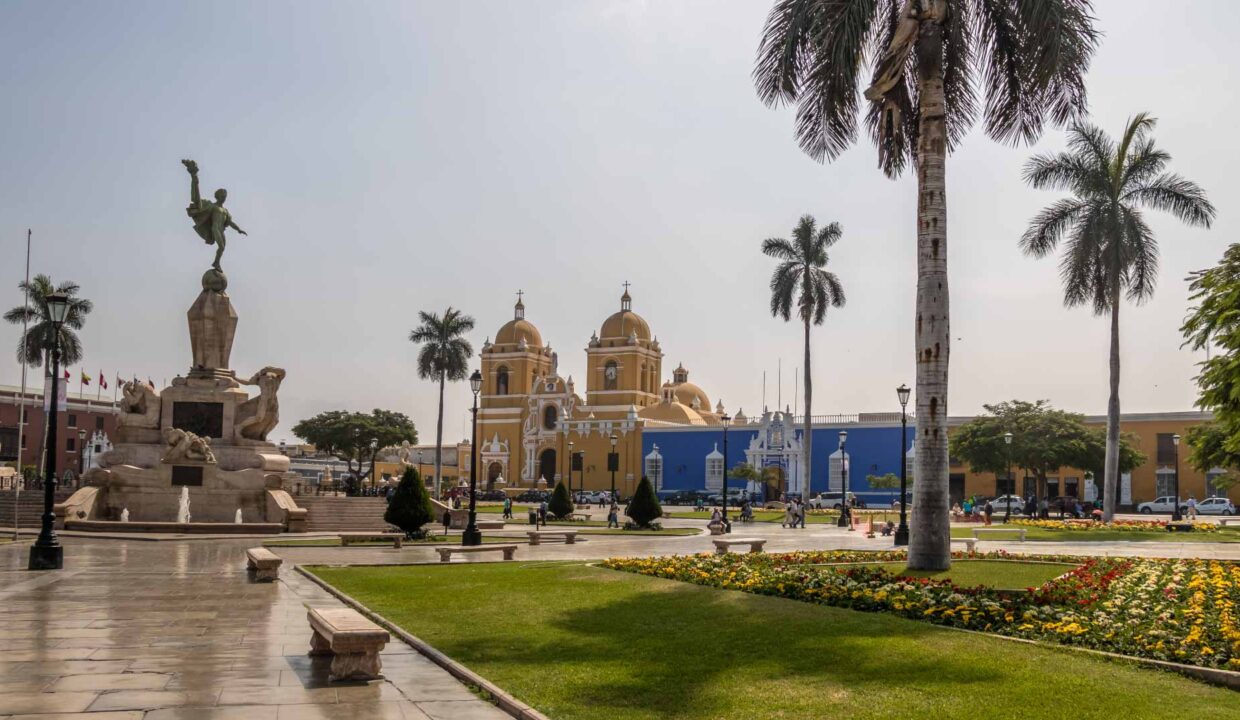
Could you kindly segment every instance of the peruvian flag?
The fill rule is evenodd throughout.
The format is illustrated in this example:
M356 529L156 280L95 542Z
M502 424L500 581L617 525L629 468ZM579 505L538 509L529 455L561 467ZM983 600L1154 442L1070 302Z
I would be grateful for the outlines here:
M67 381L71 380L71 376L70 372L66 369L64 372L64 380Z
M101 370L99 373L101 389L107 389L108 385L105 374Z

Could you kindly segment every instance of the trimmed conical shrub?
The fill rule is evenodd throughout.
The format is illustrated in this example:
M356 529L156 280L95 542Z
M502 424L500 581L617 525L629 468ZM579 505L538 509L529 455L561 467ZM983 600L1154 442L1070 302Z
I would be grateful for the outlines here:
M556 519L563 519L572 513L574 508L569 491L563 481L559 481L555 487L551 498L548 504L548 510Z
M386 522L401 529L410 538L421 537L424 533L423 526L435 519L428 493L417 470L409 466L404 472L385 513L384 518Z
M639 527L648 527L650 523L659 518L663 515L659 501L652 484L647 477L643 476L640 481L626 511L627 516Z

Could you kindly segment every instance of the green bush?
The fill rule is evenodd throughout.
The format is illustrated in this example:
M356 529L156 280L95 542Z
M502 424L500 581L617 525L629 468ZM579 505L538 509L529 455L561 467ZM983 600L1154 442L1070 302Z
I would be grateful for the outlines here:
M386 522L401 529L410 538L419 538L424 536L423 526L435 519L429 495L416 469L410 467L405 470L385 512L384 518Z
M638 527L647 528L655 520L662 517L663 513L657 496L652 485L647 477L643 475L636 489L635 493L626 510L626 515L631 518Z
M563 481L559 481L555 487L551 498L548 504L548 510L551 515L557 519L563 519L572 513L574 508L569 491Z

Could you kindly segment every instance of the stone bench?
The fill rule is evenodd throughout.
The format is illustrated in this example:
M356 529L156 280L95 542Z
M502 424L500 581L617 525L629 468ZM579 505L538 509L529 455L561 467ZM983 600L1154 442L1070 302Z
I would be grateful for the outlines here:
M514 555L517 548L516 544L485 544L474 546L446 546L434 547L439 554L441 562L450 562L452 554L467 554L496 551L503 551L503 560L510 561L514 559Z
M961 543L966 544L967 552L971 553L975 551L975 546L978 541L976 538L953 538L949 541L952 543Z
M476 520L476 527L481 530L502 530L505 526L505 521L501 520Z
M394 547L398 549L402 547L404 533L376 532L341 532L339 535L342 546L378 541L389 541L393 542Z
M254 574L254 579L259 582L272 582L278 578L279 570L282 563L282 559L269 550L263 547L247 548L247 570Z
M381 663L379 652L390 639L389 633L351 608L309 608L307 615L312 631L310 656L333 656L329 677L329 681L352 680L370 680L380 677Z
M716 549L716 553L722 555L728 553L732 545L747 545L750 553L762 553L766 539L753 537L731 537L729 538L721 538L712 540Z
M1217 520L1217 524L1221 527L1227 527L1233 524L1240 524L1240 517L1221 517Z
M569 521L580 522L584 522L588 521L592 518L592 514L586 513L572 513L566 516Z
M1027 531L1025 528L1008 527L993 527L989 528L975 528L971 531L975 539L980 539L983 533L991 534L1000 533L1017 533L1019 536L1019 541L1023 543L1026 539Z
M554 537L559 537L564 539L565 544L575 544L578 530L563 530L561 531L527 531L526 533L529 539L529 545L540 545L543 538Z

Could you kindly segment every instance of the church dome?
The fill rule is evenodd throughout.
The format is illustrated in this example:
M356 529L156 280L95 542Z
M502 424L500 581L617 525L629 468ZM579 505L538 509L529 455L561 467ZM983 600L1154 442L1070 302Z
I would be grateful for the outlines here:
M496 336L495 345L520 345L523 341L528 347L539 348L543 347L543 341L540 333L536 327L524 317L525 308L523 301L519 298L514 308L514 318L502 326Z
M608 317L603 323L599 334L602 339L617 339L626 340L631 336L635 336L639 340L649 341L651 337L649 325L643 318L631 310L631 298L626 288L621 300L621 310Z
M703 426L707 424L699 414L691 408L679 402L671 402L665 401L643 408L638 415L643 419L685 425Z
M688 371L681 363L673 373L673 382L671 386L678 401L702 413L710 413L712 407L709 397L697 384L688 381Z

